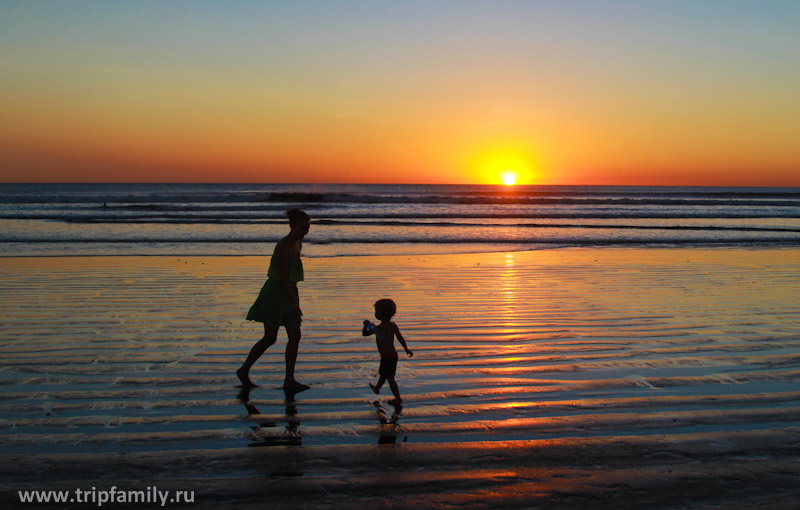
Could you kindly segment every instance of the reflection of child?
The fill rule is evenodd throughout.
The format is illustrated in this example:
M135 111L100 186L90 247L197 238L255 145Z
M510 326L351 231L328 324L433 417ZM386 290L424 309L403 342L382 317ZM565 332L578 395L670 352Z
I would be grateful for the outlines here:
M395 379L395 375L398 357L393 341L396 336L408 356L413 356L413 352L409 350L404 339L395 323L390 321L396 312L396 304L390 299L381 299L374 304L375 310L375 317L381 321L377 326L373 326L369 321L364 321L362 335L366 336L375 333L377 346L381 359L377 384L369 384L375 393L379 394L381 386L387 381L395 398L389 401L389 404L400 404L402 400Z

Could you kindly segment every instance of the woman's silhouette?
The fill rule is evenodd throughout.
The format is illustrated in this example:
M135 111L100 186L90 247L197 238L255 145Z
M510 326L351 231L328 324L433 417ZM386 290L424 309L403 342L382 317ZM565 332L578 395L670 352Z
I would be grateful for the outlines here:
M249 377L249 371L265 350L276 342L278 331L281 325L285 327L288 337L285 355L285 369L284 390L296 392L306 390L309 386L297 382L294 377L294 372L301 333L302 312L299 305L297 282L304 280L303 266L300 257L303 237L309 232L310 217L298 208L287 211L291 232L276 244L268 271L268 277L261 290L258 297L247 314L247 319L264 323L264 335L252 348L244 363L236 373L243 387L256 387Z

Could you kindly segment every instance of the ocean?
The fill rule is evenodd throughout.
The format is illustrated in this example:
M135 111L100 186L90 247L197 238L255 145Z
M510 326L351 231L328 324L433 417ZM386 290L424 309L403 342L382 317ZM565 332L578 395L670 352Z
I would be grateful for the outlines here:
M298 206L312 216L312 228L304 243L305 257L517 251L572 247L629 246L643 247L800 246L800 188L550 186L424 185L260 184L0 184L0 256L173 255L264 255L287 231L284 210Z
M354 508L442 508L456 506L488 508L794 508L798 499L800 450L800 308L800 189L740 188L548 187L180 184L13 185L0 185L0 300L3 304L0 368L0 507L18 507L24 490L192 490L199 508ZM306 280L299 284L303 318L296 377L312 388L296 395L283 391L286 333L256 362L250 376L260 387L243 392L235 373L264 329L244 316L261 289L273 243L288 232L283 210L294 206L307 210L313 221L303 249ZM375 382L380 361L373 337L361 336L363 320L374 318L373 302L385 296L397 302L396 322L414 356L400 355L396 377L404 405L391 405L388 387L377 396L367 384Z

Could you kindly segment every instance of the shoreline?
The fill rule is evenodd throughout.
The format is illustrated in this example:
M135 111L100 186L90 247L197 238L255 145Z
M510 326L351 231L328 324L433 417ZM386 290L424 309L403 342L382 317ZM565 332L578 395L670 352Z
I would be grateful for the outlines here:
M788 242L784 244L743 244L739 243L731 244L706 244L702 245L666 243L638 244L613 244L615 243L581 246L561 246L521 249L488 249L484 251L445 252L413 252L398 254L380 254L376 253L358 254L313 255L303 254L303 259L326 259L350 257L392 257L435 256L466 256L511 253L546 252L561 251L628 251L635 250L640 251L675 250L702 251L738 250L753 251L782 250L800 250L800 245ZM0 259L33 258L129 258L142 257L146 258L175 257L197 258L201 257L220 258L254 257L271 256L271 253L257 254L189 254L64 254L44 255L40 254L26 255L14 255L0 254ZM270 245L275 243L264 243Z

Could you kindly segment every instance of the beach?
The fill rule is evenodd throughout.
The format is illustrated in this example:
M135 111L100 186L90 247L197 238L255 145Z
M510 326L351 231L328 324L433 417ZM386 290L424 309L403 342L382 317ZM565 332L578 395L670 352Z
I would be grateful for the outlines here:
M272 508L795 508L800 494L800 308L800 251L795 248L622 248L608 247L444 255L306 257L306 281L299 284L304 320L296 377L312 388L293 397L282 392L284 331L250 374L259 387L242 393L234 372L262 331L260 324L243 320L265 277L269 257L229 256L0 257L3 341L0 345L0 469L3 507L22 506L18 490L95 490L95 501L68 502L58 507L95 508L101 490L193 490L194 502L165 506ZM396 321L415 356L399 358L397 380L404 399L402 407L389 406L390 391L376 397L367 384L375 381L379 360L373 339L361 337L361 322L373 319L373 302L387 296L398 302Z
M5 0L0 4L0 508L193 508L217 510L800 510L800 66L800 1L632 2L457 1L413 2L148 2Z

